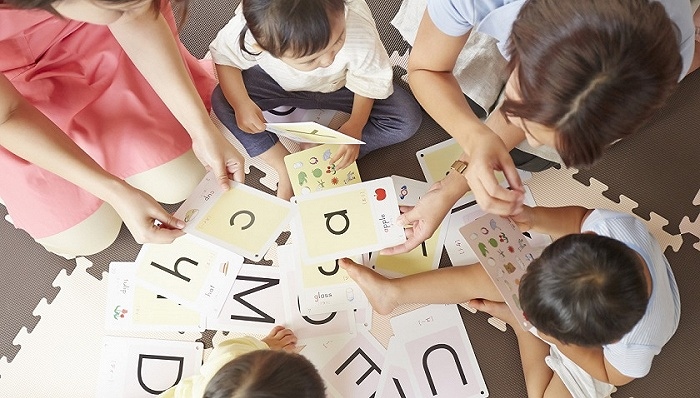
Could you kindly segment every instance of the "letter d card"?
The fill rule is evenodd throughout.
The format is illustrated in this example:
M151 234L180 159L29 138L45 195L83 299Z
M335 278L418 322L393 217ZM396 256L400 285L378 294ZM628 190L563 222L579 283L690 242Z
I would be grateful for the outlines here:
M392 179L387 177L329 190L311 193L291 199L297 204L298 218L292 223L295 242L298 242L303 264L316 264L341 258L371 252L403 243L406 239L403 227L395 224L400 213Z

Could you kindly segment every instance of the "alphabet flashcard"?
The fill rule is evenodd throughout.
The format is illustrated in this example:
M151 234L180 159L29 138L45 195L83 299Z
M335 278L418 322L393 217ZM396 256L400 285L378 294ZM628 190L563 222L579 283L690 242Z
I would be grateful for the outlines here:
M361 181L356 162L352 163L343 169L336 168L335 164L330 162L333 156L339 147L338 145L324 144L285 156L284 160L292 185L294 195L298 196L310 193L358 183Z
M514 222L508 218L487 214L460 228L460 232L468 244L476 254L480 262L502 295L505 301L523 328L529 331L530 325L524 316L519 301L519 285L528 265L539 255L540 251L533 248Z
M107 301L105 318L107 330L161 331L176 331L180 332L193 331L202 331L206 328L204 315L190 308L180 305L169 299L137 284L136 279L137 263L121 262L114 262L109 265Z
M458 309L456 305L429 305L393 318L390 321L397 340L401 341L405 351L410 375L414 378L421 397L443 397L447 398L458 397L468 398L487 397L489 393Z
M382 371L377 390L377 397L388 398L395 398L420 397L421 395L414 376L410 371L407 355L403 346L403 342L395 337L392 337L389 341L386 353L385 363L382 366Z
M391 178L387 177L325 191L315 192L291 199L297 204L298 214L292 225L293 239L298 244L303 263L311 264L334 260L339 258L363 254L399 244L407 240L402 226L395 224L399 214L399 210Z
M230 181L231 188L224 193L212 173L208 173L174 215L186 222L185 231L250 259L260 260L288 224L293 214L293 206L289 202L240 183Z
M289 267L293 279L292 284L299 297L299 309L302 315L317 315L340 311L346 311L368 307L369 303L364 293L354 281L348 276L346 271L340 268L337 259L319 264L302 264L294 245L289 244L278 247L278 257L281 267ZM362 256L355 256L353 260L358 262L362 260Z
M285 298L280 281L280 267L244 264L236 278L219 315L207 318L207 329L266 335L275 325L285 325L287 321L282 303Z
M266 123L266 130L283 137L286 137L294 141L305 143L328 144L364 144L364 142L344 134L340 132L315 122L291 122L289 123Z
M204 351L202 343L196 342L174 341L120 337L104 336L98 379L98 390L96 396L102 398L150 398L160 394L184 379L198 373L201 366Z
M429 191L431 184L405 177L393 175L391 177L393 181L399 206L415 206L418 202L419 199Z
M152 291L205 314L218 314L243 262L243 257L191 235L183 235L170 244L144 244L135 261L137 265L136 276L139 284Z
M325 381L329 395L340 398L349 397L371 397L375 396L380 376L382 371L381 367L385 361L386 351L382 345L368 331L359 330L356 336L345 344L323 367L319 368L319 372Z
M419 163L427 182L432 184L440 180L446 176L450 169L450 167L455 160L459 159L463 152L459 144L453 137L448 140L441 142L419 151L416 153Z

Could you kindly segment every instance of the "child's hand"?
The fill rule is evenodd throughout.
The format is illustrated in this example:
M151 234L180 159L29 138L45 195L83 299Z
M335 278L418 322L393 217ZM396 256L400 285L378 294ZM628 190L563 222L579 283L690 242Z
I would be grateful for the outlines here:
M271 331L262 341L268 345L271 349L276 350L295 351L297 339L293 332L289 329L281 326L275 326Z
M522 210L519 214L510 215L509 218L517 225L521 232L525 232L531 230L534 226L534 213L532 208L524 204Z
M359 154L360 146L359 144L344 144L340 145L335 154L330 161L331 164L335 164L336 169L342 169L348 166L354 162L357 158Z
M242 103L235 108L235 115L237 124L240 129L247 133L256 134L265 131L266 127L266 121L260 108L251 99Z

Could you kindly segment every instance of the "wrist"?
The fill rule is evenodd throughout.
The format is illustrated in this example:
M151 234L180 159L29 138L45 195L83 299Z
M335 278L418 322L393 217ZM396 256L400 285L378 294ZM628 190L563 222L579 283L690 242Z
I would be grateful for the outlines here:
M466 177L462 174L458 172L454 169L450 168L449 172L443 179L439 181L440 185L440 188L444 190L449 198L455 202L469 191L469 186Z

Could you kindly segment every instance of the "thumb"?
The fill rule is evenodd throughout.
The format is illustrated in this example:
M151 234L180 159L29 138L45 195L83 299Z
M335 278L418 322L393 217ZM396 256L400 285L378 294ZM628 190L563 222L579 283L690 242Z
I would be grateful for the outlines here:
M181 229L185 227L185 222L175 217L171 214L163 210L161 214L155 218L156 220L166 227L170 229Z
M225 191L229 190L230 186L229 182L228 173L226 165L220 163L211 166L211 170L214 175L219 183L220 187Z

